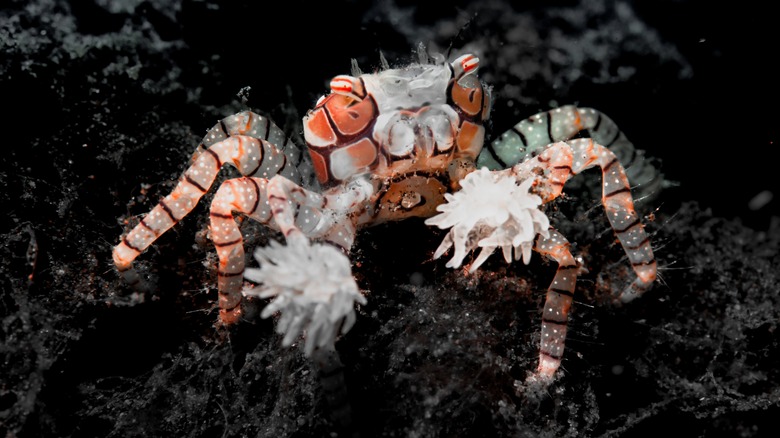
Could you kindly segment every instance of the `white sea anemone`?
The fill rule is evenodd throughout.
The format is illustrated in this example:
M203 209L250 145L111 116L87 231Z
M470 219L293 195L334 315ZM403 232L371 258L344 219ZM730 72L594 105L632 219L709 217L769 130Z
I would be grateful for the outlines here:
M277 333L284 335L282 343L285 347L291 345L301 332L305 333L305 354L309 357L316 347L324 347L333 344L339 333L345 334L355 322L355 302L366 304L366 299L359 291L351 272L350 260L335 247L316 243L311 245L306 237L289 241L286 247L273 240L268 247L256 249L254 254L261 267L245 269L244 278L259 284L256 288L243 290L244 295L265 298L276 297L262 310L261 317L266 318L278 311L280 315L276 328Z
M529 189L534 181L533 177L526 178L518 185L515 178L507 172L491 172L485 167L471 173L460 182L462 189L454 194L444 194L447 202L437 207L441 213L424 221L429 225L435 225L443 229L452 228L434 254L434 258L438 258L454 245L454 256L447 262L446 267L458 268L468 253L478 247L483 248L470 267L468 272L474 272L498 247L502 249L505 260L509 263L513 258L518 261L521 257L526 265L530 260L534 239L539 234L549 238L549 219L539 208L542 202L539 196L529 193Z

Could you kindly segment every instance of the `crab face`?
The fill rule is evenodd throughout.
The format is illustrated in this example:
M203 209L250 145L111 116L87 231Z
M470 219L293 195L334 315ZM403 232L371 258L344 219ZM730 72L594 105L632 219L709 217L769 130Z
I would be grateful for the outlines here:
M304 134L319 182L325 187L334 186L356 175L370 173L379 177L401 179L414 173L437 175L445 173L450 162L456 158L476 159L483 146L484 132L483 122L489 117L490 101L489 89L476 78L477 59L471 55L458 58L453 65L414 65L406 68L386 70L376 74L363 74L358 77L338 76L331 81L332 94L323 97L304 119Z

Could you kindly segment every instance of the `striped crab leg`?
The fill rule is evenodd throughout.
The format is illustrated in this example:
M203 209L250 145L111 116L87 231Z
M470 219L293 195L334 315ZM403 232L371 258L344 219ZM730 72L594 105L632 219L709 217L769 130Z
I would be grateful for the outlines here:
M477 167L487 166L490 170L505 169L539 153L549 144L572 139L579 133L585 131L595 142L603 145L612 151L624 165L628 176L633 183L641 186L642 194L649 194L657 190L662 182L662 177L654 162L645 158L644 151L636 149L611 118L599 111L591 108L578 108L570 104L548 111L539 113L521 121L490 143L486 144L477 160Z
M234 211L243 214L275 230L284 230L280 222L288 226L286 222L278 220L278 215L282 214L275 202L272 202L271 186L279 179L294 184L282 176L277 175L271 179L251 177L238 178L225 181L217 191L212 201L210 213L210 224L211 236L218 255L218 282L220 318L223 323L230 324L239 320L241 316L242 289L245 260L242 234L234 218ZM286 206L281 209L290 213L291 222L288 224L303 234L312 234L323 216L318 206L322 205L321 196L294 185L295 196L284 202Z
M257 114L251 111L244 111L222 119L208 130L193 154L191 162L195 163L200 155L212 146L232 136L243 135L266 141L285 154L286 160L293 164L293 168L301 167L305 155L303 150L299 147L270 119ZM243 174L247 176L271 177L273 175L260 175L254 174ZM297 181L297 179L291 174L289 177Z
M226 324L235 323L241 316L242 287L245 262L242 234L234 218L235 211L283 233L288 242L295 239L320 239L332 243L347 253L351 247L356 233L355 221L349 219L361 204L363 199L369 197L371 192L361 192L360 188L366 188L357 183L355 189L334 197L319 194L303 188L281 175L277 175L272 178L238 178L225 181L219 188L212 201L210 214L212 238L219 258L218 279L220 318Z
M349 252L355 238L360 213L366 209L366 202L373 196L374 188L368 180L359 178L347 184L343 189L320 194L304 189L285 178L275 177L268 182L268 199L276 224L287 240L295 239L302 235L309 238L318 238L337 246L345 253ZM318 212L316 228L308 233L297 218L300 213L300 207Z
M173 192L164 198L113 248L113 260L120 274L130 285L138 289L144 289L140 276L132 267L132 262L158 238L193 210L202 196L208 191L223 165L233 165L244 175L257 175L268 177L279 174L298 180L300 175L293 159L299 159L295 154L296 147L286 140L281 130L267 119L250 112L244 112L224 119L209 131L193 157L193 163L182 175ZM269 141L258 137L263 137L283 142L287 150L281 151Z
M535 377L542 380L550 380L560 366L566 338L569 312L572 304L577 277L578 267L569 249L569 243L564 236L550 227L548 238L538 236L534 244L534 250L558 263L558 267L554 278L547 291L542 317L541 340L539 358L539 363Z
M217 272L218 280L218 302L220 309L220 320L224 323L229 324L237 322L241 316L242 289L245 261L242 235L233 215L233 211L238 211L263 224L270 223L271 215L266 196L267 179L246 177L225 181L219 188L212 201L210 212L210 225L211 237L219 259Z
M618 297L623 302L631 301L650 287L655 280L657 267L649 239L634 208L627 177L615 154L605 147L596 143L591 139L578 139L552 144L537 156L508 170L519 177L541 172L546 176L539 179L533 190L546 203L560 196L564 185L571 177L590 167L599 166L602 170L602 201L609 220L637 276L633 281ZM568 316L572 301L576 279L576 265L568 249L569 244L561 234L551 229L548 238L539 237L535 244L535 250L557 261L559 266L553 281L548 289L542 320L542 335L539 366L534 379L550 380L560 365L566 336Z
M602 169L602 200L608 219L620 242L637 277L618 297L623 302L628 302L639 296L652 285L657 275L657 265L648 236L634 207L630 186L625 171L616 156L612 151L588 138L583 138L553 144L537 156L512 168L512 172L522 175L537 168L547 172L547 176L540 180L534 191L540 195L545 203L559 196L566 181L586 169L597 166Z

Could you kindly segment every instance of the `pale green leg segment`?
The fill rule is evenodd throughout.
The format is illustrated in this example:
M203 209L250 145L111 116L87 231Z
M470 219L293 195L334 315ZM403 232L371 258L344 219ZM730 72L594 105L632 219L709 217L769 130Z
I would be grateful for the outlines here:
M550 111L539 113L521 121L485 147L478 158L477 167L487 166L491 171L510 167L539 152L551 143L570 139L584 128L579 125L579 116L577 107L567 105Z
M570 104L550 111L539 113L521 121L483 148L477 160L477 168L485 166L492 170L498 170L510 167L537 154L551 143L570 140L581 131L587 131L589 136L596 142L605 146L615 154L623 165L631 183L642 187L641 194L649 194L657 191L663 181L655 163L645 158L644 151L636 149L626 136L608 116L592 108L578 108Z

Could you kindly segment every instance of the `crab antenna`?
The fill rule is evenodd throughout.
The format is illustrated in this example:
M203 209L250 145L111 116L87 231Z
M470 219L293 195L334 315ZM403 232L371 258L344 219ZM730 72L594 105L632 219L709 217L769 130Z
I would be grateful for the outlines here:
M363 74L362 70L360 68L356 59L352 57L351 62L351 72L352 76L357 77Z
M452 62L453 74L456 80L459 80L463 77L470 74L476 73L479 65L479 58L474 55L470 54L466 54L459 57Z
M347 75L340 75L333 78L330 83L331 92L349 97L358 101L360 101L366 96L366 92L360 79Z
M380 61L380 65L383 70L389 70L390 68L389 64L382 51L380 49L379 53Z

